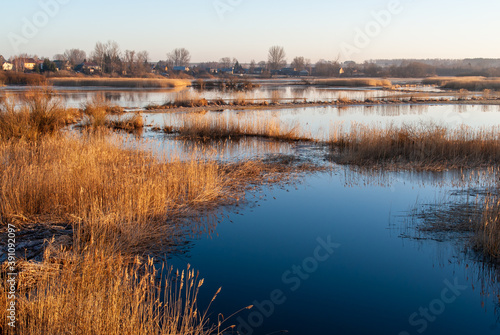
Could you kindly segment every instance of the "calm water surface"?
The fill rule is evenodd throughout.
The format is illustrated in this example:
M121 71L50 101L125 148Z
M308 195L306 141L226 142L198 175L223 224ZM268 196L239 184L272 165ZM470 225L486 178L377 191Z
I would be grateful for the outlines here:
M416 241L400 237L403 223L397 218L417 203L434 202L448 191L447 187L436 186L436 181L450 179L450 175L413 176L396 174L388 187L367 181L363 176L346 175L341 169L333 173L323 173L308 177L299 185L282 188L265 188L259 193L250 195L247 205L225 212L230 217L218 224L214 233L192 240L192 247L187 254L175 256L169 261L172 265L182 268L189 262L205 279L201 301L210 301L214 292L221 286L222 290L211 310L227 315L253 303L254 309L242 312L227 325L236 324L244 334L269 334L283 330L293 334L500 334L497 314L498 302L491 287L481 291L485 276L480 263L476 263L461 252L461 247L452 241L438 242L430 240ZM354 186L351 178L358 181Z

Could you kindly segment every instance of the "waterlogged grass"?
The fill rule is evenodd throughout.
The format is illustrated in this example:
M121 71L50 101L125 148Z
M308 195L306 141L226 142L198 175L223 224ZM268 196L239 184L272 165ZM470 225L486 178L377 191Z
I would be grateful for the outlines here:
M49 78L49 82L55 86L67 86L71 87L90 86L110 87L131 88L168 88L185 87L191 84L191 80L178 79L132 78Z
M211 140L216 140L232 138L234 139L247 136L266 138L287 141L312 141L311 135L302 131L297 123L280 121L278 117L250 117L243 115L200 112L201 113L181 113L171 116L165 120L165 130L168 132L176 133L184 138L192 139Z
M347 133L341 126L332 126L329 143L332 149L334 159L339 163L366 166L379 166L428 170L440 170L452 168L469 168L491 166L497 166L500 162L500 129L496 127L477 129L465 126L455 129L451 129L431 124L392 126L382 129L365 125L353 124Z
M60 100L54 97L54 93L48 89L32 90L25 93L24 97L18 98L10 96L0 102L0 140L10 140L14 139L21 140L34 141L46 135L52 135L58 133L66 125L75 122L79 112L73 109L68 109L64 107Z
M368 78L332 78L330 79L317 79L312 81L311 84L316 85L320 85L342 87L392 87L392 82L386 79Z
M473 77L432 77L423 80L423 84L430 85L436 85L446 89L459 90L477 91L490 90L500 90L500 78Z

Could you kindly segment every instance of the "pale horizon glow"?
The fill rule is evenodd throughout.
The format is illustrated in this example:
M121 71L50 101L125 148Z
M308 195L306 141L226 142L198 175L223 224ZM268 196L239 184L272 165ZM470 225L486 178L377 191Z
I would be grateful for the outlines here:
M1 22L0 54L7 58L20 53L50 58L72 48L79 48L90 54L97 42L117 41L121 50L147 50L152 61L165 60L167 53L182 46L190 51L193 63L205 61L217 61L223 57L236 58L242 63L266 61L269 47L275 45L284 46L289 63L297 56L303 56L315 63L318 59L361 62L372 59L427 59L500 58L500 47L495 36L500 29L500 22L496 17L500 9L500 3L483 0L471 1L389 0L332 1L318 0L305 1L281 0L268 1L258 0L147 0L139 2L128 0L114 1L38 0L4 2L4 15ZM377 18L378 13L387 13L390 7L398 8L397 13ZM359 37L359 32L368 30L372 36L367 40ZM353 47L355 52L345 52L346 46Z

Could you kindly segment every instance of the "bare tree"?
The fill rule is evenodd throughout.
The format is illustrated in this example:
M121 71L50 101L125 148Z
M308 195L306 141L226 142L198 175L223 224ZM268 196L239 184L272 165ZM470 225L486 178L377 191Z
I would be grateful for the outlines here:
M101 67L101 70L104 70L104 66L105 58L107 51L106 45L101 42L97 42L95 46L94 50L91 55L92 60L95 62Z
M62 61L66 61L67 59L65 55L63 54L55 54L53 57L54 60Z
M219 67L224 69L231 68L233 64L230 57L224 57L219 60Z
M97 42L93 52L92 51L91 57L101 68L102 71L108 73L117 73L121 71L122 64L121 55L118 43L114 41L109 41L105 44L101 42Z
M184 48L178 48L167 54L167 62L168 62L170 66L188 66L190 62L191 58L189 51Z
M132 50L126 50L124 54L124 58L123 60L124 64L124 69L129 75L138 76L150 71L148 64L148 60L149 56L148 52L146 51L137 52Z
M250 73L253 74L255 70L256 66L256 62L253 58L250 63L249 70Z
M70 49L65 51L63 55L65 60L69 61L70 64L74 66L83 63L86 58L86 52L82 50L78 49Z
M297 70L297 71L301 71L304 70L310 66L310 60L303 57L295 57L291 64L291 66Z
M284 48L279 46L274 46L269 49L268 58L268 62L270 70L278 70L283 67L286 66L286 54Z

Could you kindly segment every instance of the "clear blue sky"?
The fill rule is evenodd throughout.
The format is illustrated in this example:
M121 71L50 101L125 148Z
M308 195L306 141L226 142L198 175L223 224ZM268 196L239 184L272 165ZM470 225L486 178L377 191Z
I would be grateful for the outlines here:
M8 57L21 52L41 56L50 57L71 48L80 48L90 53L97 41L116 40L122 50L149 50L151 60L166 59L166 53L175 48L184 47L191 52L193 62L217 60L223 57L233 57L243 62L266 60L269 47L279 45L284 47L289 62L296 56L304 56L315 62L320 59L333 59L361 61L378 58L466 58L473 57L500 58L499 28L500 1L488 0L463 1L459 0L396 0L401 8L382 26L377 23L372 13L387 9L392 0L359 0L353 1L319 0L300 1L294 0L125 0L20 0L3 2L0 26L0 54ZM368 38L369 43L355 43L356 34L372 27L372 36ZM60 8L44 9L44 4L57 3ZM31 23L39 26L35 32L27 28ZM12 46L17 43L17 49Z

